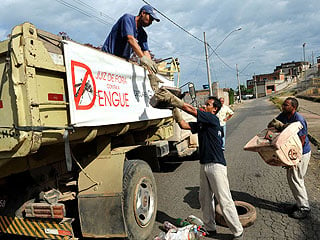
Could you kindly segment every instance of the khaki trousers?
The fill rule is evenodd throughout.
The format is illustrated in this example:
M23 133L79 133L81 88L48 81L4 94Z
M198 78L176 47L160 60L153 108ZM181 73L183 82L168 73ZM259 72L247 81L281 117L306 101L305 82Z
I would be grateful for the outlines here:
M229 184L227 176L227 167L221 164L213 163L206 164L201 164L200 169L200 187L199 200L201 205L201 209L203 214L203 219L205 227L208 231L212 231L216 230L215 215L215 209L214 196L216 196L217 201L220 203L221 209L225 220L227 224L234 236L238 236L243 233L243 228L239 220L238 214L229 188Z
M289 185L289 186L296 201L297 206L300 208L308 210L310 209L307 192L306 189L304 182L304 177L307 171L308 166L311 155L311 151L307 153L302 155L301 161L294 167L288 168L287 171L287 178Z

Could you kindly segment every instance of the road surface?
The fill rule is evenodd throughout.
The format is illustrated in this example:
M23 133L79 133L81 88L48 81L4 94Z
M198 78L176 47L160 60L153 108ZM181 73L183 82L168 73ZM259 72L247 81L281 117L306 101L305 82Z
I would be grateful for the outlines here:
M312 211L311 216L303 221L290 218L285 212L285 207L294 201L286 180L285 170L280 167L269 166L261 159L257 153L243 151L243 146L255 135L266 127L267 123L280 112L267 98L262 99L245 101L236 109L235 114L227 123L227 141L225 154L227 161L230 186L234 200L246 201L256 207L257 213L257 219L253 225L245 229L245 239L284 240L320 240L320 192L319 187L320 183L319 159L317 155L312 155L306 179L306 184ZM202 218L198 199L199 185L199 161L190 159L172 159L162 164L162 172L155 174L158 190L158 209L155 227L151 239L160 232L159 226L166 220L175 223L177 218L185 218L191 214ZM232 239L232 235L228 228L217 226L218 235L214 239Z

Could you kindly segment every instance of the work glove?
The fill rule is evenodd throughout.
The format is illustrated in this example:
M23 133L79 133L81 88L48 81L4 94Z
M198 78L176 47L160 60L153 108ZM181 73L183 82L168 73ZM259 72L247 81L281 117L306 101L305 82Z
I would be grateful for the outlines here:
M157 66L155 62L145 55L141 57L140 60L141 64L146 67L154 73L154 74L158 72L158 70Z
M148 74L148 75L150 82L151 87L154 92L158 91L159 89L159 83L163 83L163 81L159 79L156 75L152 74Z
M161 87L153 96L150 100L150 105L156 108L172 108L176 107L181 109L183 107L184 103L183 101L174 95L169 91L163 87Z
M274 127L276 130L281 132L282 131L290 124L284 124L280 121L276 119L273 119L273 120L269 122L267 127L269 128Z
M183 119L180 111L177 107L173 108L172 112L173 116L173 117L177 123L181 122Z

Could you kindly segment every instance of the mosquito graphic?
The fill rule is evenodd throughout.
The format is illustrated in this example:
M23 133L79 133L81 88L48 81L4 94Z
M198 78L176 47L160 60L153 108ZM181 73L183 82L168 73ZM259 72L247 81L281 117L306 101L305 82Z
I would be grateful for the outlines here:
M85 84L84 89L81 96L79 103L81 104L81 102L85 93L88 93L88 96L91 101L92 99L92 95L94 94L93 91L92 85L87 81ZM81 87L80 87L82 84L83 80L81 77L81 82L74 85L75 88L78 88L76 94L75 93L75 98L77 98L79 94Z

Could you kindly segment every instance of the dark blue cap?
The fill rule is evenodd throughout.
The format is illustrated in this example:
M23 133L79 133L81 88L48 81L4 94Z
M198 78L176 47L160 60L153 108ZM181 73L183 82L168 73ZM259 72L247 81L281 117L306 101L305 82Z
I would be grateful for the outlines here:
M139 14L140 13L143 11L145 11L147 13L154 19L158 22L161 20L157 17L155 10L149 5L144 5L140 10Z

